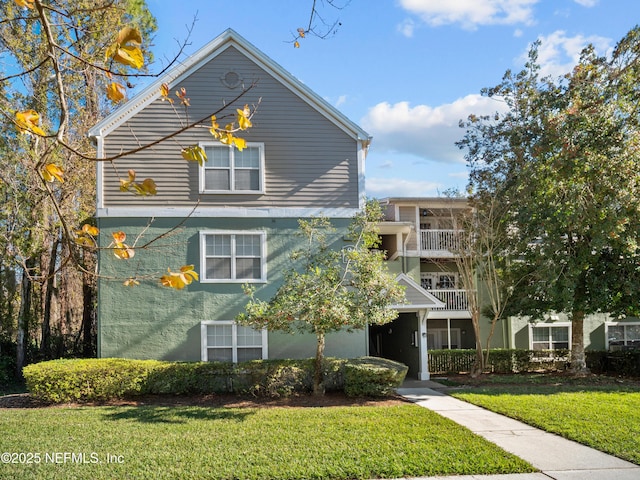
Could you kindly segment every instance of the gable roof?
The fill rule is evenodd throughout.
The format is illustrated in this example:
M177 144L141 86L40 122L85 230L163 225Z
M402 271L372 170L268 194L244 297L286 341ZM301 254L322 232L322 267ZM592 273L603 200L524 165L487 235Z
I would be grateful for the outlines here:
M160 97L160 86L165 83L172 87L231 46L235 48L279 81L287 88L353 138L367 142L371 140L371 136L356 124L265 54L232 29L228 29L185 60L178 64L145 88L138 94L95 125L88 132L90 137L104 137L121 125L150 103Z
M446 306L443 302L436 297L425 290L406 274L402 273L396 277L396 281L401 285L405 287L405 291L406 303L398 305L393 305L392 308L402 311L409 311L423 309L442 308Z

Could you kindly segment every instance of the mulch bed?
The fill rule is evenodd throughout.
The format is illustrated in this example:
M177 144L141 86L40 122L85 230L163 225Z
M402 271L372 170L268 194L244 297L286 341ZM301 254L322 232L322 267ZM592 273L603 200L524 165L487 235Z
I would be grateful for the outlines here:
M241 408L279 408L312 407L363 406L388 406L408 403L402 397L398 396L375 398L348 397L342 393L330 392L323 396L305 395L295 395L287 397L277 398L230 395L194 395L190 396L150 395L104 402L78 403L57 404L53 405L44 403L34 398L28 393L13 394L0 397L0 408L50 408L76 406L191 406Z

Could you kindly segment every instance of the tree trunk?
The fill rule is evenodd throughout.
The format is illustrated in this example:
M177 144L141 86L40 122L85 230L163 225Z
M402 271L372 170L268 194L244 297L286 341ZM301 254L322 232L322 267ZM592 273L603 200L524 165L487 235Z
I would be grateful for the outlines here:
M490 331L486 340L486 346L484 360L484 366L489 365L489 361L490 349L491 341L494 335L497 322L499 320L499 316L495 313L491 323Z
M472 315L472 324L476 341L476 357L473 368L471 374L472 378L477 377L483 373L484 369L484 359L480 331L479 319L480 315L479 312L474 312Z
M59 242L58 238L53 243L50 253L49 262L46 275L47 275L46 287L43 311L43 317L41 329L41 340L40 351L45 359L49 359L51 356L51 308L55 283L55 273L57 258L57 253Z
M83 284L83 299L82 334L82 351L84 357L92 357L96 355L94 347L93 329L95 313L95 300L94 295L95 291L91 283L91 279L85 274Z
M572 328L571 349L570 372L576 375L581 375L588 374L589 370L586 365L584 346L584 320L585 314L583 310L580 310L572 312Z
M316 332L317 344L315 361L314 376L313 394L320 396L324 395L325 391L323 369L323 365L325 342L325 336L323 332Z
M25 263L25 268L23 271L21 285L21 301L18 319L16 358L16 372L19 378L22 376L22 369L25 365L26 353L28 342L28 337L29 321L31 313L32 284L29 271L33 266L35 262L33 258L29 258Z

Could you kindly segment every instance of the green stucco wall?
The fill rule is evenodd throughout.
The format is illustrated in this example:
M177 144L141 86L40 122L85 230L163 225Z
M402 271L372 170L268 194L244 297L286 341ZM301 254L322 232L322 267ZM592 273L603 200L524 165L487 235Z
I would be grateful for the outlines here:
M98 356L103 357L116 357L189 361L201 360L200 322L208 320L231 320L242 311L248 299L242 290L242 283L225 284L195 282L180 291L160 286L158 279L170 268L174 271L186 264L194 264L196 271L200 271L199 232L203 230L223 230L266 231L267 253L267 283L255 284L258 296L266 300L273 296L282 280L282 272L290 266L289 253L299 245L298 222L295 218L192 218L187 219L163 218L154 221L138 218L100 218L100 247L110 246L113 231L124 231L128 235L125 243L139 247L151 242L146 248L137 250L135 256L128 260L119 260L108 250L102 250L99 261L98 300ZM315 353L315 338L310 335L289 335L269 333L269 358L299 358L312 357ZM366 332L360 331L349 334L344 333L328 335L325 354L340 357L356 357L366 354ZM341 248L349 243L343 237L350 219L336 219L333 223L339 229L332 238L334 248ZM140 285L126 288L122 282L131 275L141 279Z
M638 318L633 317L629 317L625 319L615 319L606 314L601 314L586 315L584 322L584 345L586 350L606 350L605 322L615 321L616 322L638 322ZM518 348L529 349L529 344L528 328L529 322L529 317L511 317L510 319L512 342L514 348ZM557 314L552 320L550 316L546 319L540 321L539 325L552 325L555 323L570 323L569 317L565 314Z

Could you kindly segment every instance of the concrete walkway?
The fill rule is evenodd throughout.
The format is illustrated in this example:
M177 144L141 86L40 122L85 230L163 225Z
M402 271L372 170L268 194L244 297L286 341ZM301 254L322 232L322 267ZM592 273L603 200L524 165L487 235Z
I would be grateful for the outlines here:
M454 398L442 392L446 387L435 382L417 382L409 381L397 390L398 394L420 406L430 409L445 417L450 419L523 459L542 472L540 473L497 475L481 475L446 477L429 477L430 480L447 478L458 480L484 479L505 480L640 480L640 466L634 464L553 434L548 433L520 422Z

